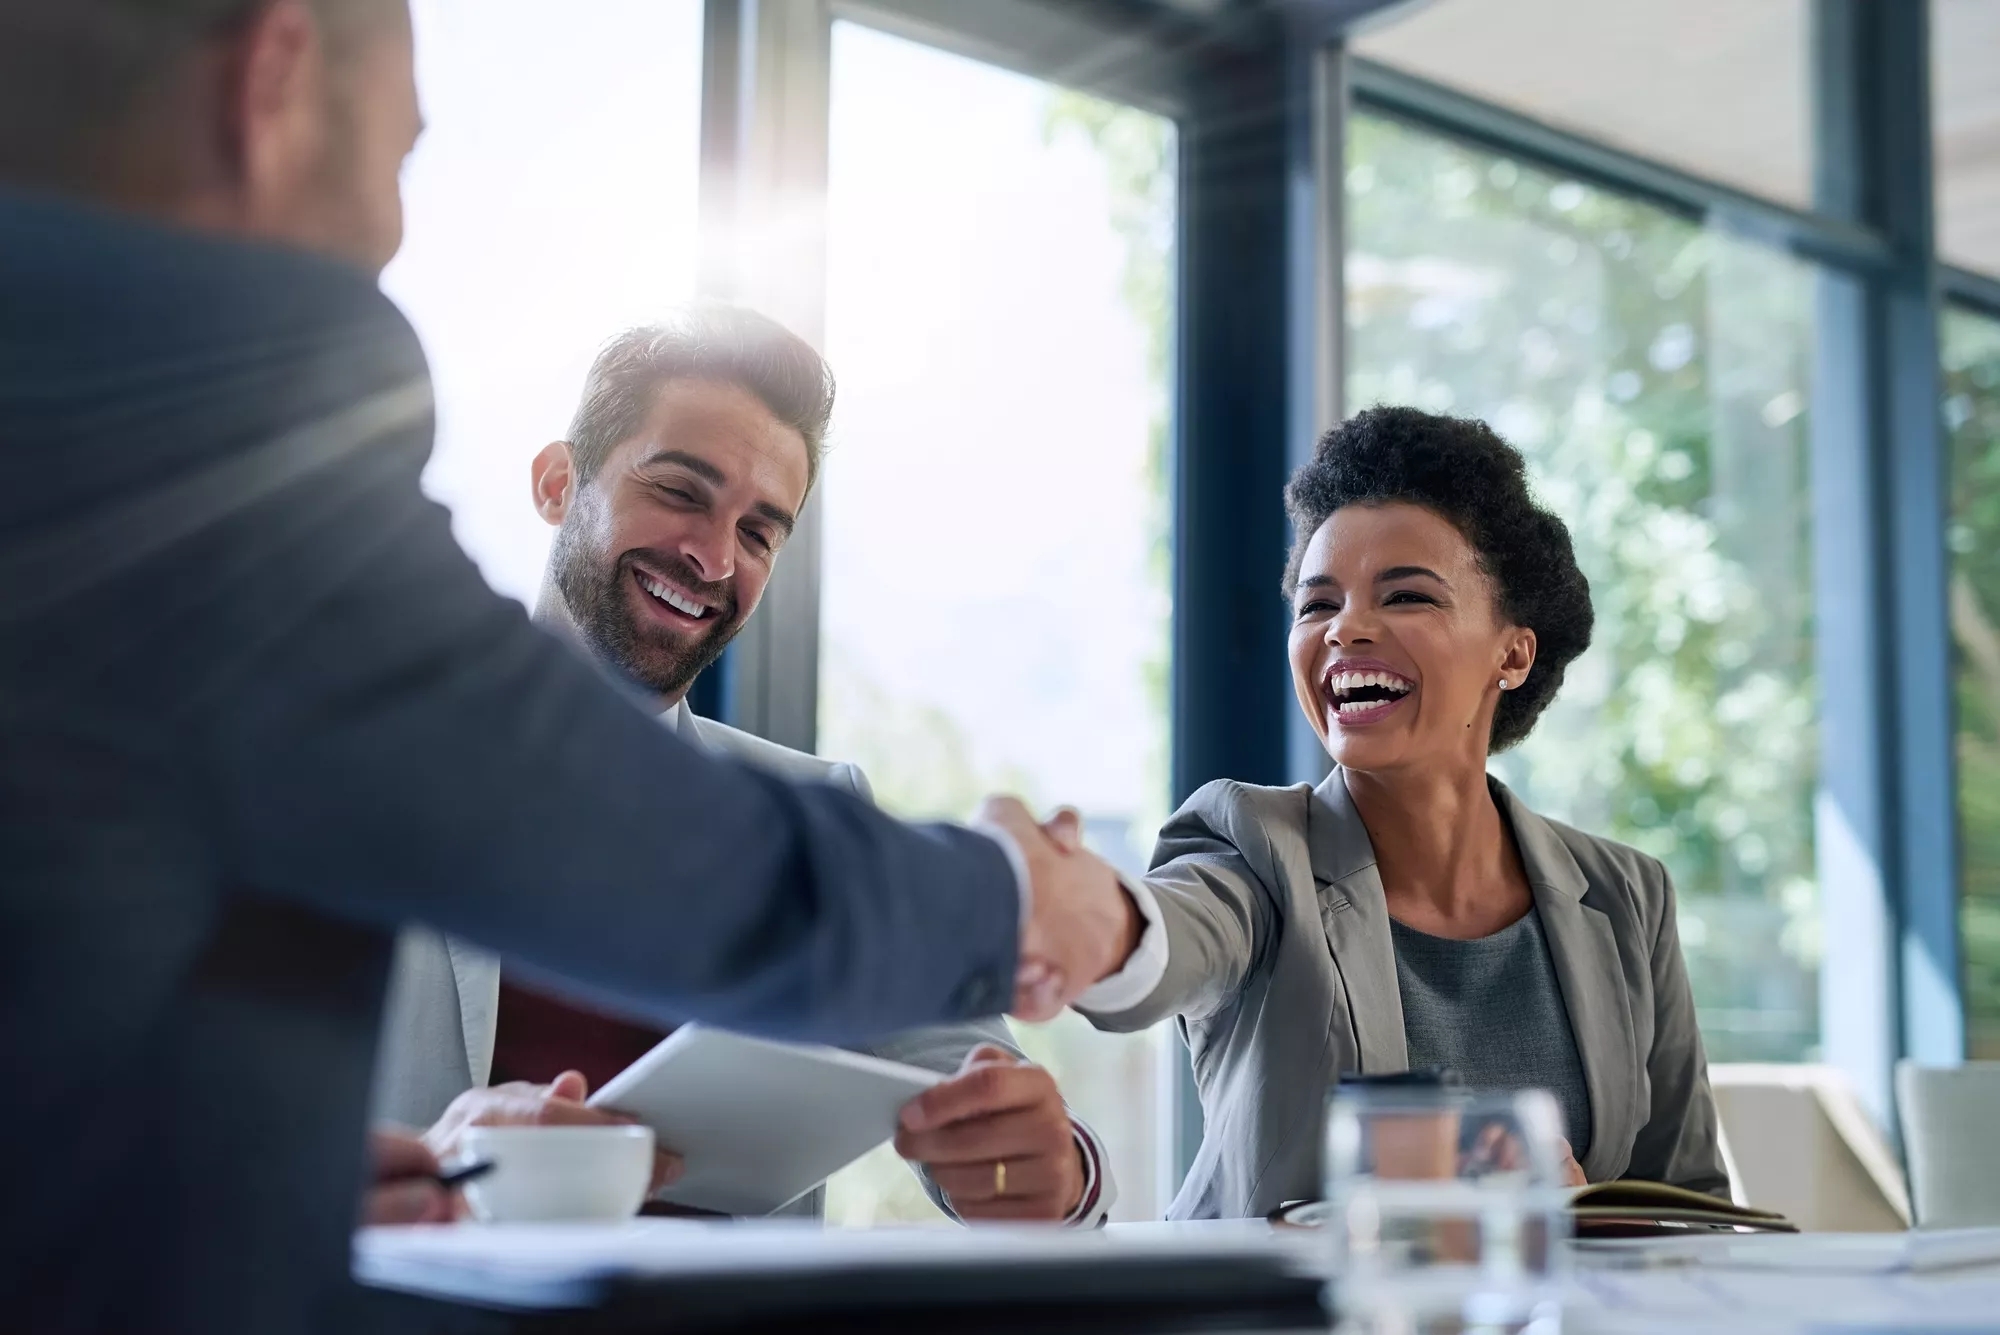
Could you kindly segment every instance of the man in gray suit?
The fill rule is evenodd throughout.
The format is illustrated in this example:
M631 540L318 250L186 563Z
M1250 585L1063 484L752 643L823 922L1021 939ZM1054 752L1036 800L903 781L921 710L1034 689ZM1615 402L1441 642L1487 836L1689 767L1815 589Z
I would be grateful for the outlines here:
M990 1014L1001 1005L1044 1019L1128 954L1131 905L1106 866L1052 838L1013 803L988 808L998 833L900 825L831 785L796 785L703 753L659 726L603 672L488 589L418 485L432 439L430 386L416 337L374 283L401 238L396 172L419 126L404 0L0 0L0 460L22 485L0 489L0 920L0 1142L12 1150L0 1203L0 1311L15 1330L265 1332L339 1328L350 1313L349 1238L366 1170L367 1099L395 931L419 921L591 990L592 997L667 1024L693 1020L837 1042Z
M751 616L818 471L834 397L833 377L816 351L770 319L740 308L702 304L614 339L595 360L568 436L540 452L531 473L533 503L557 533L534 617L647 689L662 724L686 740L793 781L829 783L869 800L859 769L794 751L692 713L686 693ZM660 1027L609 1015L513 976L496 956L426 929L405 932L392 979L376 1093L376 1114L390 1122L431 1128L425 1140L446 1158L468 1125L610 1121L583 1098L660 1039ZM1052 1076L1027 1062L997 1018L903 1033L867 1049L879 1056L957 1075L916 1104L902 1145L935 1202L961 1219L1099 1222L1112 1202L1108 1160L1089 1129L1068 1114ZM818 1213L817 1191L791 1212ZM679 1167L663 1153L663 1177Z

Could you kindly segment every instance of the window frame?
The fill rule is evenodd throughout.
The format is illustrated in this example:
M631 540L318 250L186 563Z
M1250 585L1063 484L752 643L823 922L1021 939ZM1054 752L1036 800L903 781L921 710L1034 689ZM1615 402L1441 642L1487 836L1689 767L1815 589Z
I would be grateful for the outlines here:
M766 304L817 342L824 312L743 277L773 271L824 300L825 232L794 237L778 264L747 264L724 244L773 207L824 198L831 23L842 18L1172 117L1178 125L1180 189L1171 477L1173 525L1172 795L1177 801L1214 777L1278 784L1320 777L1326 761L1295 713L1281 672L1285 619L1261 562L1290 539L1279 496L1285 476L1340 413L1344 339L1342 199L1346 116L1353 106L1542 166L1810 260L1822 276L1812 477L1823 740L1819 861L1829 952L1822 975L1824 1048L1887 1127L1894 1062L1962 1060L1965 1030L1957 922L1958 858L1947 620L1939 318L1947 302L2000 316L2000 278L1940 264L1934 239L1928 1L1814 0L1809 37L1816 194L1810 210L1776 203L1344 53L1342 33L1388 0L1278 0L1223 6L1128 0L705 0L703 291ZM701 696L710 710L777 741L810 750L816 722L819 545L812 506L767 599ZM1199 1110L1182 1076L1173 1141L1183 1170L1199 1142Z

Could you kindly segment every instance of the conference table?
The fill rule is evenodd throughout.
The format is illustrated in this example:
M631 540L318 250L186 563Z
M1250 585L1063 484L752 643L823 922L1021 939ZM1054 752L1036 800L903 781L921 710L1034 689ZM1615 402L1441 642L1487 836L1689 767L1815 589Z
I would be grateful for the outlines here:
M1206 1331L1288 1332L1329 1328L1317 1301L1325 1278L1324 1248L1314 1232L1247 1222L1129 1225L1083 1234L1031 1228L827 1230L803 1221L706 1223L648 1219L608 1225L478 1226L363 1230L356 1239L355 1276L378 1294L396 1329L450 1335L595 1335L599 1332L673 1332L677 1335L949 1331L975 1335L1140 1335ZM1638 1335L1691 1330L1758 1334L2000 1331L2000 1229L1907 1234L1762 1236L1734 1235L1570 1244L1562 1327L1575 1335Z

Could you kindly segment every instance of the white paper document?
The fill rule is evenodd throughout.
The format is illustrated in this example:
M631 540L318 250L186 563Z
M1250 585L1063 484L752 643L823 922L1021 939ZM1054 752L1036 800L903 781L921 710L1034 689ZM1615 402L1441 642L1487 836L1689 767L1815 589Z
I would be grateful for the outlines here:
M1743 1335L1791 1335L1795 1332L1884 1332L1990 1330L2000 1327L2000 1230L1981 1229L1918 1233L1689 1238L1641 1243L1580 1243L1564 1330L1592 1335L1640 1335L1651 1331L1696 1330Z
M1856 1234L1724 1235L1638 1240L1583 1240L1573 1245L1582 1265L1595 1269L1651 1269L1699 1266L1706 1268L1853 1274L1925 1274L1987 1266L2000 1267L2000 1228L1972 1228L1914 1232Z
M678 1030L598 1090L589 1102L631 1114L654 1130L660 1146L682 1156L685 1173L656 1197L672 1203L739 1216L761 1216L785 1206L894 1135L903 1105L944 1078L930 1071L828 1047L774 1042L691 1024Z

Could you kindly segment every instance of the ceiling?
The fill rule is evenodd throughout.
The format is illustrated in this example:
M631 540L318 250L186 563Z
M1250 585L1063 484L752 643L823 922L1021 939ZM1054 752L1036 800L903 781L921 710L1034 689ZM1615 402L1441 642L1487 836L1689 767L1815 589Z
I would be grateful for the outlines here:
M1933 121L1938 198L1939 249L1948 262L2000 276L2000 0L1933 0L1934 78Z
M1354 52L1570 130L1787 203L1804 206L1811 194L1806 0L1434 0L1391 11L1354 38Z
M1810 207L1812 173L1807 0L1420 0L1388 10L1363 28L1352 43L1356 53L1564 128L1797 207ZM1933 111L1939 247L1945 261L2000 276L2000 0L1933 0Z

